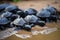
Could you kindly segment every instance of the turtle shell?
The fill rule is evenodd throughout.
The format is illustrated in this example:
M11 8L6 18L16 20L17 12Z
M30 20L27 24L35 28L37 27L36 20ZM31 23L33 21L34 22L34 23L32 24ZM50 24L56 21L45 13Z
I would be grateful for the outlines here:
M35 9L31 8L27 9L24 11L27 15L36 15L37 11Z
M49 6L45 8L46 10L50 11L52 15L55 15L57 11L55 7L51 6Z
M6 12L2 14L1 17L5 17L8 18L6 17L11 17L12 13L10 12Z
M23 10L21 10L17 11L17 14L21 16L19 17L25 18L26 15Z
M42 9L38 14L37 12L37 16L40 17L50 17L51 13L48 11L44 9Z
M22 26L26 23L23 18L18 18L14 20L13 23L15 25Z
M31 23L36 23L38 19L39 18L33 15L28 15L24 18L26 22Z
M10 17L11 21L13 21L19 17L21 17L19 15L15 14L14 14Z
M10 21L6 18L5 17L1 17L0 20L0 25L4 25L9 23Z
M6 4L0 4L0 11L2 11L11 4L4 3Z
M5 10L11 12L15 14L18 9L18 7L13 5L11 5L7 7L6 6Z

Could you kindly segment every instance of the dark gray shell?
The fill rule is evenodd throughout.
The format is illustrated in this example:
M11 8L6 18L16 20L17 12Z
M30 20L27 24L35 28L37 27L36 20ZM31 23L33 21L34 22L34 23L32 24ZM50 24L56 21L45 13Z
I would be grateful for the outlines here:
M35 9L31 8L27 9L24 11L27 15L36 15L37 11Z
M42 9L38 14L37 12L37 16L40 17L50 17L50 14L52 14L48 11L44 9Z
M11 17L12 13L10 12L6 12L2 14L1 17Z
M56 8L53 8L55 7L48 5L50 6L48 6L45 8L43 8L51 12L51 14L56 14Z
M4 9L10 5L11 4L6 4L8 3L4 4L0 4L0 10Z
M16 14L20 15L20 17L25 18L26 15L23 10L20 9L19 12L18 10Z
M17 25L22 26L26 23L23 18L18 18L14 20L13 23L13 24Z
M17 6L11 5L7 7L4 9L7 11L12 11L18 8Z
M24 18L26 22L31 23L36 23L38 19L39 18L33 15L28 15Z
M24 28L25 30L30 31L31 31L31 28L33 28L29 25L25 25Z
M4 17L1 17L0 20L0 26L1 24L5 24L9 23L9 20L6 18Z
M27 28L31 28L31 26L30 25L26 25L23 27Z
M46 26L45 25L45 21L38 21L38 23L36 23L42 27Z
M19 17L21 17L19 15L15 14L13 14L10 18L11 21L13 21Z

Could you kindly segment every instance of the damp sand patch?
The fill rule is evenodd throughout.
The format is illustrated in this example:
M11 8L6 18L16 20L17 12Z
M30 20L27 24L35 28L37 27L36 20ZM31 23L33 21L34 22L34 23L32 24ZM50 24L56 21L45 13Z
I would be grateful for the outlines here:
M58 28L54 27L56 28L51 28L45 29L39 32L42 34L49 34L58 30Z
M0 32L0 39L4 39L11 36L16 33L18 32L14 30L16 28L10 28L6 30Z
M32 29L31 34L25 34L27 33L23 34L25 33L19 34L15 34L17 38L18 37L24 39L30 38L34 36L32 35L40 35L38 34L42 35L40 34L44 35L43 34L47 35L54 32L58 30L55 26L54 28L46 28L42 30L37 31L39 30L33 30Z
M54 28L48 28L40 31L34 30L32 31L32 35L44 34L49 34L58 30L57 29L56 27Z
M30 38L32 37L32 35L26 34L15 34L16 36L23 39Z

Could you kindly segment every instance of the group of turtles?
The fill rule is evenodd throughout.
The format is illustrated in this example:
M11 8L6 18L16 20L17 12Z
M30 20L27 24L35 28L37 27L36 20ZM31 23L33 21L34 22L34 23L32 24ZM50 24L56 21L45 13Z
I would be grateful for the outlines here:
M10 28L17 27L17 29L23 29L29 31L31 31L31 28L35 26L36 25L40 25L38 26L45 27L43 26L47 23L45 22L54 22L52 21L57 22L58 17L57 16L57 12L56 8L53 7L49 5L45 8L41 8L43 9L38 12L36 12L38 11L32 8L29 8L25 10L19 9L17 6L9 4L0 4L0 29L2 30L6 30L4 29Z

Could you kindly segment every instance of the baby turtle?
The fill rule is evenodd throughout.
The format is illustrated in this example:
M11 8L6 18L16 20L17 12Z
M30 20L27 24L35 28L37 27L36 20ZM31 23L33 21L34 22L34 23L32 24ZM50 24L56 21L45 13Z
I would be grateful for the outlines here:
M26 22L32 24L36 24L36 23L39 18L37 16L33 15L28 15L24 18Z
M23 27L26 23L24 19L22 18L18 18L14 20L11 24L14 26L23 28Z
M54 7L49 5L45 8L44 9L48 10L51 14L52 15L56 15L57 11L58 10Z
M0 29L2 29L3 31L4 28L9 27L10 23L10 22L7 18L3 17L0 17Z
M33 27L36 25L44 26L45 24L45 22L41 20L37 17L34 15L29 15L24 18L27 23L29 23L30 26Z
M51 13L50 19L51 23L52 21L57 22L57 18L58 20L57 16L58 14L57 13L57 9L54 7L49 5L44 9L47 10Z
M13 12L12 13L16 14L17 10L19 10L19 8L17 6L11 5L7 7L6 6L5 11Z
M1 17L5 17L9 19L12 15L12 13L7 11L5 12L1 15Z
M30 9L27 9L23 12L26 13L28 15L36 15L37 12L38 11L32 8L28 8Z
M49 22L49 20L51 13L48 11L44 9L41 10L41 11L37 13L37 15L42 21Z
M8 20L13 21L17 18L20 17L20 16L16 14L12 14L12 13L7 11L7 12L4 13L0 16L2 17L6 17Z

